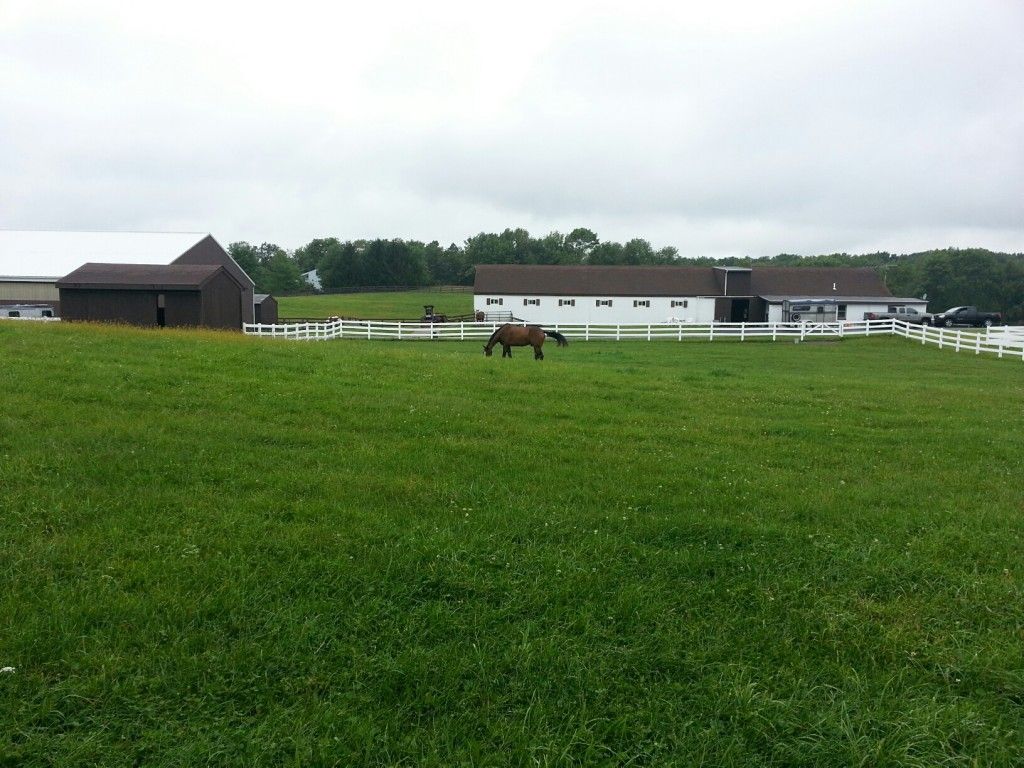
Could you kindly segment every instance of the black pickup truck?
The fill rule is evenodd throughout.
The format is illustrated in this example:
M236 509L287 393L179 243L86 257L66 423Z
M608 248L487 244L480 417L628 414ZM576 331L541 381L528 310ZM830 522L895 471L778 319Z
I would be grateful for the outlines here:
M996 312L979 312L975 306L958 306L932 316L932 324L936 326L943 326L948 327L956 325L961 325L981 327L988 327L1000 324L1002 320L1001 314Z

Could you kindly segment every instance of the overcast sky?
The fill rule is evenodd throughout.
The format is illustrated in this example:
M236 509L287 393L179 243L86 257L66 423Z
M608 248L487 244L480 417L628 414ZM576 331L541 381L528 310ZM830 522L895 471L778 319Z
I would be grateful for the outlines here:
M953 245L1024 252L1024 1L1012 0L673 2L523 2L496 4L480 2L234 3L63 2L0 0L0 228L207 230L221 240L274 241L290 250L316 236L410 238L460 243L474 233L523 226L536 235L585 225L607 241L640 236L689 256L916 250Z

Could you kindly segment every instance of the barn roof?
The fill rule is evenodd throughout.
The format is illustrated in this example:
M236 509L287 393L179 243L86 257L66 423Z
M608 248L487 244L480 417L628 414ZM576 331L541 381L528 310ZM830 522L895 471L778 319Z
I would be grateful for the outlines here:
M137 290L198 290L213 276L226 269L219 265L166 265L87 263L56 282L59 288L75 288Z
M47 278L54 280L89 262L132 264L169 264L209 236L205 233L141 232L91 232L0 230L0 276Z
M266 300L273 297L269 294L262 294L256 293L258 294L254 294L254 303L261 303Z
M575 266L523 265L477 265L474 292L480 294L594 295L609 296L722 296L722 287L715 274L716 267L660 266ZM891 297L878 272L870 268L770 267L738 268L726 267L731 272L751 272L750 295L803 296L814 294L872 297Z
M710 267L640 266L560 266L538 265L477 265L474 287L474 293L562 295L692 295L717 295L720 291L720 287Z
M841 303L877 303L880 298L889 302L906 303L927 304L927 300L911 297L897 297L877 294L866 296L837 295L829 292L827 293L800 295L791 294L781 295L759 294L760 297L769 303L780 303L784 301L798 302L811 302L824 303L828 302Z
M751 290L754 295L780 295L841 294L848 296L872 297L887 297L891 295L878 272L871 268L836 267L832 268L818 267L766 267L752 269Z

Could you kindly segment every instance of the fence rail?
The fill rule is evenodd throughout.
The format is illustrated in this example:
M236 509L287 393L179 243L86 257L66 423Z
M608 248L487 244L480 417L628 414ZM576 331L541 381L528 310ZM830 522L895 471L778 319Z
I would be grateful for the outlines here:
M892 332L896 335L923 344L931 344L958 352L989 353L996 354L998 358L1009 357L1024 359L1024 335L1018 327L1007 333L990 333L994 328L981 331L935 327L892 320Z
M585 341L598 340L708 340L780 340L835 339L858 336L894 335L951 350L1024 358L1024 329L988 329L988 333L907 324L896 320L859 321L826 323L720 323L698 324L676 323L650 324L551 324L544 327L561 333L569 339ZM295 340L363 339L370 340L487 340L501 322L453 322L445 323L381 321L335 320L327 322L309 322L273 325L245 324L242 329L248 335Z

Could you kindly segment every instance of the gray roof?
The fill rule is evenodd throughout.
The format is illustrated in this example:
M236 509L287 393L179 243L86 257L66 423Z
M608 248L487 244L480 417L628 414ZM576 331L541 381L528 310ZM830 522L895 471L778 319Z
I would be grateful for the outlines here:
M477 265L474 292L480 294L592 295L603 296L674 296L717 295L721 289L712 269L707 267L641 266L560 266L538 265Z
M227 269L219 265L168 265L87 263L56 282L59 288L78 288L132 290L197 290L217 273Z
M807 296L811 295L875 297L890 298L890 293L878 272L870 268L832 267L755 267L751 269L730 267L650 266L590 266L508 265L477 265L474 294L637 296L723 296L723 273L749 273L749 289L741 282L743 295L762 296ZM730 290L730 295L741 295L735 290Z
M927 304L926 300L918 298L908 298L876 295L872 296L838 296L833 294L819 295L773 295L759 294L761 298L770 303L780 303L784 301L817 302L870 303L879 303L880 300L889 303L914 303Z

